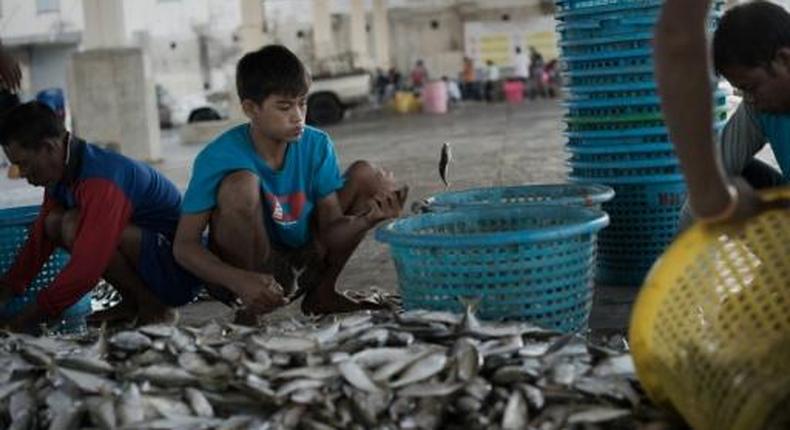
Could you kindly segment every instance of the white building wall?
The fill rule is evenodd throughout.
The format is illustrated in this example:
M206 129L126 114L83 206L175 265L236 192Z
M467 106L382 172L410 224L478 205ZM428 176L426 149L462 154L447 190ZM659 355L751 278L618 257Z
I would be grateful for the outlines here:
M2 7L0 19L0 36L6 44L12 44L29 39L44 41L52 41L57 40L65 33L82 32L83 22L81 0L60 0L60 7L58 11L38 13L35 0L2 0Z

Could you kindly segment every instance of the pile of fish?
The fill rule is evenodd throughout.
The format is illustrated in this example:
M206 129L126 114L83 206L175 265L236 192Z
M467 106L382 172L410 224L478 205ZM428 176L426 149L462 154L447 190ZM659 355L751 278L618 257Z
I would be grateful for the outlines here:
M636 384L631 356L603 347L590 346L582 336L554 333L526 323L491 323L479 321L470 308L464 315L426 311L358 313L307 321L286 320L261 329L213 322L201 327L156 325L110 334L101 329L79 338L34 337L0 332L0 428L34 429L334 429L636 429L661 424L665 418L646 401Z

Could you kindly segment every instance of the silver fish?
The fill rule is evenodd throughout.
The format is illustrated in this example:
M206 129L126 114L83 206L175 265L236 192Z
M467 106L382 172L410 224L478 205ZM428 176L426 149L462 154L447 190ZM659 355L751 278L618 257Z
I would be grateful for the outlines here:
M145 418L143 399L138 386L134 383L130 383L126 388L119 398L117 406L117 415L120 426L126 426L143 421Z
M17 390L11 397L8 406L9 413L11 420L11 426L9 430L25 430L31 428L34 421L35 404L35 400L30 390Z
M527 427L528 420L528 409L526 401L519 390L514 390L509 397L506 407L503 413L502 422L502 430L519 430Z
M408 397L443 397L453 394L459 390L464 386L464 383L455 383L451 384L441 383L423 383L421 384L413 384L399 390L397 395Z
M397 388L427 379L441 372L446 366L448 360L445 352L435 352L413 363L405 370L399 379L390 383L389 386L393 388Z
M115 389L117 384L112 380L89 373L64 368L60 368L58 372L62 377L72 383L83 392L95 394L104 393L109 393Z
M114 335L109 339L109 343L113 346L122 350L132 352L148 348L152 343L151 339L142 333L135 331L123 331L125 332L120 332Z
M214 410L211 404L202 392L202 391L192 388L186 388L184 391L185 396L192 410L197 416L210 418L214 416Z
M108 430L114 430L117 426L117 417L114 404L112 397L106 396L93 396L86 398L87 409L93 420L101 429Z
M449 187L448 177L449 171L449 166L452 161L452 157L451 148L449 143L445 142L442 146L440 154L439 167L439 173L441 178L445 185L445 187Z
M380 393L384 389L377 383L376 383L368 372L352 359L344 361L338 364L338 368L342 376L353 386L361 390L373 393Z
M631 415L631 411L625 409L621 409L604 407L594 407L578 412L573 413L568 417L567 422L569 424L592 423L598 423L611 421Z

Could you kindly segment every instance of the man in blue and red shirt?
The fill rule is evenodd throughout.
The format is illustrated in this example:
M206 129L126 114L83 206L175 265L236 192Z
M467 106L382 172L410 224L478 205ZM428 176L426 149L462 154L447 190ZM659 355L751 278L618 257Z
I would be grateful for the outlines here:
M0 143L11 162L19 166L21 174L32 185L46 187L40 214L31 229L29 237L10 270L0 280L0 306L14 294L22 294L57 246L69 249L71 260L49 287L39 294L36 301L11 321L5 321L13 329L24 330L45 319L55 317L90 291L103 276L123 295L122 303L100 315L94 315L99 319L137 318L140 323L168 320L175 315L168 307L182 305L192 300L201 282L178 266L173 257L171 244L179 217L182 196L173 184L151 167L87 143L68 133L53 111L40 103L30 102L10 111L0 126Z

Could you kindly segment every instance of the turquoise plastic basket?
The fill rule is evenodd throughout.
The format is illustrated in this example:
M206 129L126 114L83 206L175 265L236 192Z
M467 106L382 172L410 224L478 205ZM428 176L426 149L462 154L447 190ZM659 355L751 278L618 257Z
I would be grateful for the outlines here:
M603 204L603 209L611 216L611 222L608 228L599 234L596 280L600 285L611 285L636 286L640 285L652 265L676 236L681 209L686 198L686 187L681 174L649 177L628 177L610 178L608 183L615 191L617 198ZM593 179L574 177L570 179L580 183L595 181Z
M592 302L592 280L597 232L609 224L608 214L598 210L574 206L543 206L534 205L486 208L466 208L445 212L423 214L394 221L377 229L375 238L390 245L405 309L426 309L462 312L461 297L481 298L479 310L482 318L498 320L525 320L546 327L567 332L582 330L586 327Z
M583 206L600 209L602 203L610 201L615 195L614 190L608 186L593 184L541 184L535 185L479 188L442 193L427 199L428 206L426 211L439 212L470 207L483 207L525 205L533 204L540 205L550 204Z
M27 239L29 227L34 221L39 211L39 206L29 206L0 210L0 274L5 273L13 264L20 249ZM68 261L69 255L61 250L57 250L44 265L34 280L28 287L23 295L14 297L0 312L0 316L7 318L14 316L35 300L38 294L52 282ZM53 321L48 324L50 330L60 333L69 334L81 333L86 329L85 318L91 311L91 297L88 293L83 298L66 310L58 321Z

